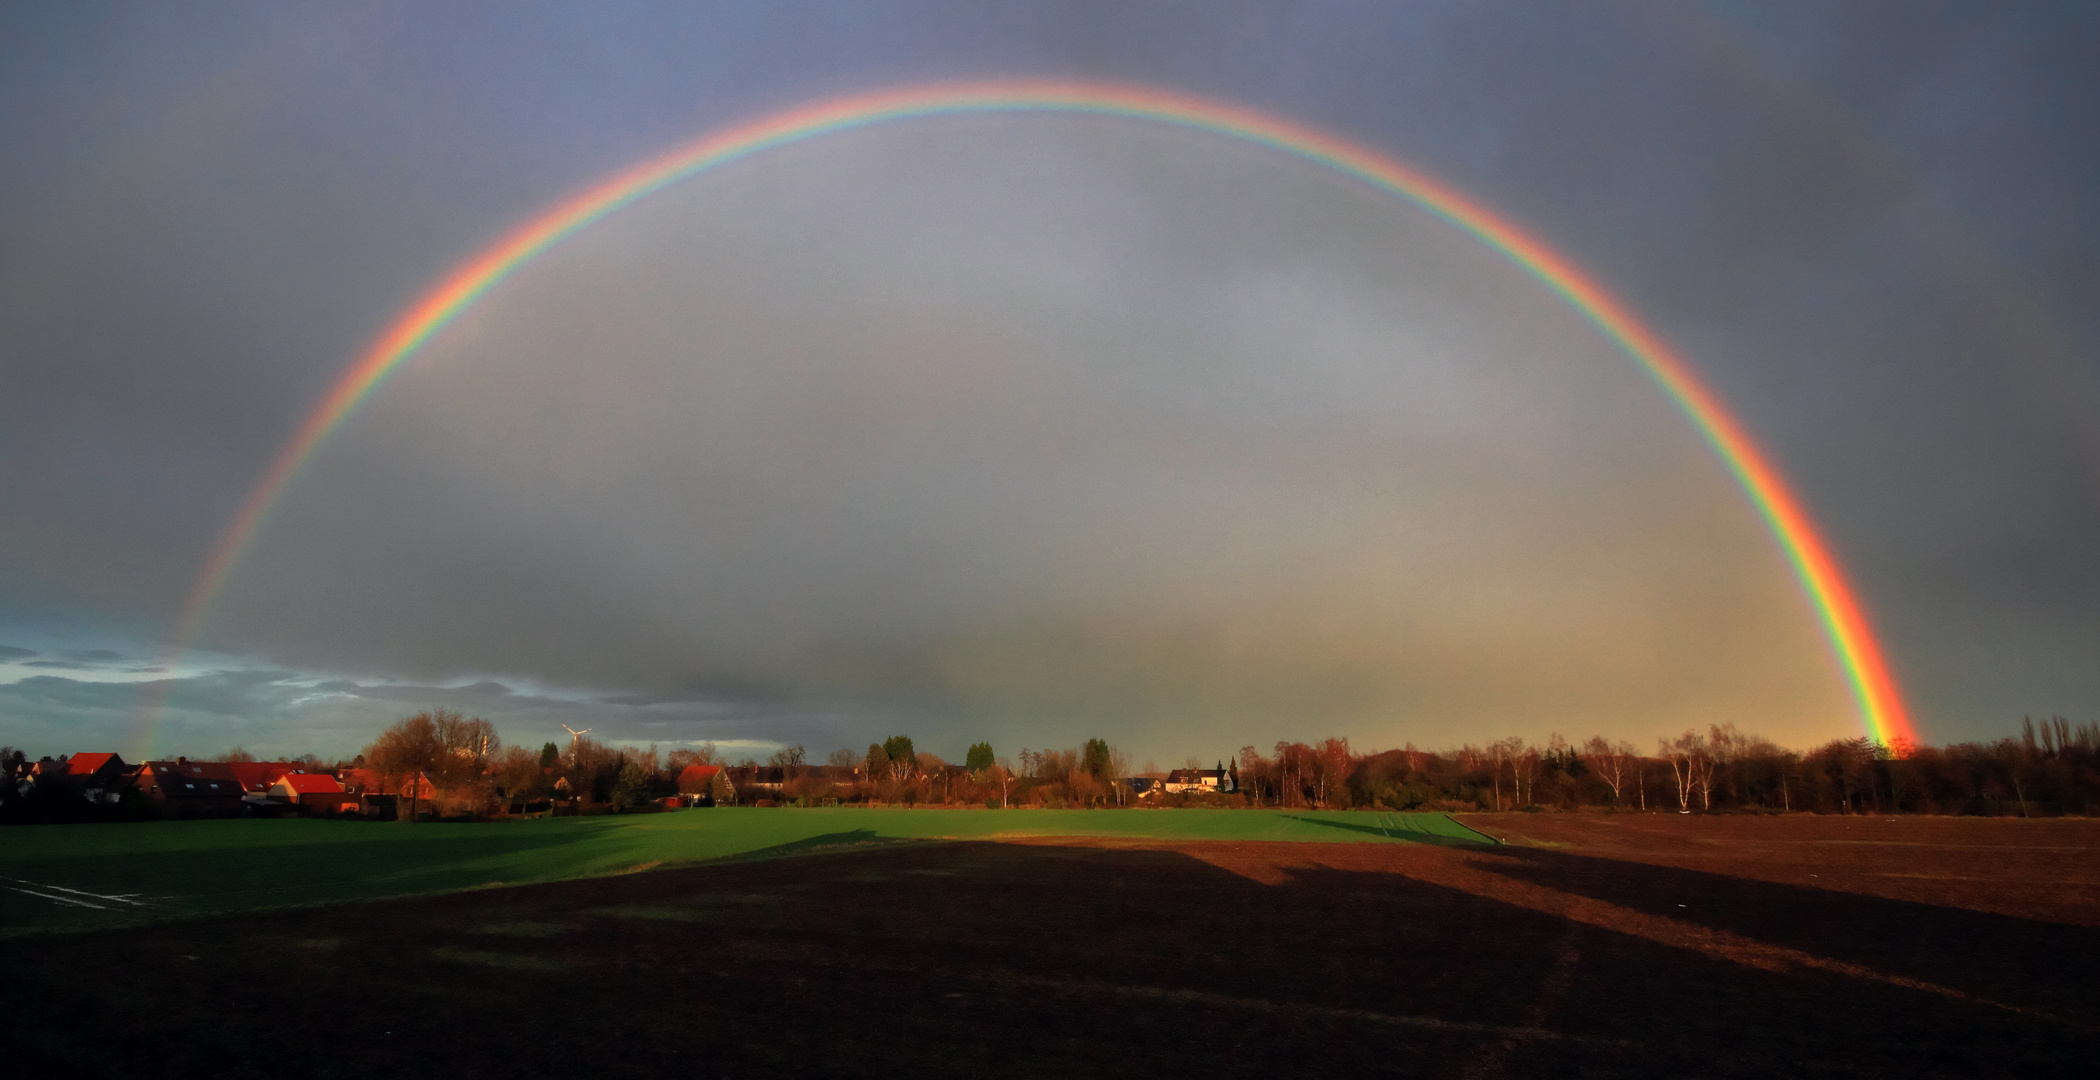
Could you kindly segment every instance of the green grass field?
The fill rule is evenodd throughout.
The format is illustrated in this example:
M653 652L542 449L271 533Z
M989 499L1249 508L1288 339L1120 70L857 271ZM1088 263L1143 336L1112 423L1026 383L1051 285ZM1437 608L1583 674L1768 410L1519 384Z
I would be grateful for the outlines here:
M0 936L41 931L87 929L155 919L378 898L613 874L732 858L775 857L853 844L924 840L1062 836L1168 840L1256 840L1310 842L1494 842L1441 814L1383 814L1309 811L1085 810L774 809L720 808L637 815L461 824L302 820L234 820L21 827L0 830Z

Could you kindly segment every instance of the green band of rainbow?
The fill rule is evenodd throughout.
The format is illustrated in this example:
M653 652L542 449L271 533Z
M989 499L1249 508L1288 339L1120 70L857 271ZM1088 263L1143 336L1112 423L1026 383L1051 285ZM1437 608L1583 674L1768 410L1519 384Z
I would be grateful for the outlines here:
M1101 115L1165 123L1251 142L1325 165L1423 207L1507 256L1565 299L1640 362L1690 418L1744 489L1779 541L1809 597L1849 681L1867 734L1884 745L1901 746L1914 738L1903 704L1862 609L1798 501L1747 433L1681 359L1616 300L1562 256L1473 201L1390 158L1332 135L1224 103L1131 86L1067 82L1001 81L927 87L852 96L783 112L713 134L616 175L533 218L457 270L405 312L341 377L271 465L211 554L170 637L170 651L179 655L273 507L312 454L380 383L457 315L518 267L563 238L601 217L681 179L768 149L840 131L901 119L977 113L1045 112ZM141 719L140 740L151 745L151 708Z

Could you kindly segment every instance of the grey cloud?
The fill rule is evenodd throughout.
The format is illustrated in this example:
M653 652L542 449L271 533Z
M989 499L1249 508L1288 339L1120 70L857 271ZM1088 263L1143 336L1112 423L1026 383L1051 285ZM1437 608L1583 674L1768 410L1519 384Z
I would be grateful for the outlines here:
M7 742L50 750L130 746L145 706L156 705L156 752L209 754L239 743L256 752L352 755L389 723L429 707L455 707L493 721L504 738L529 744L566 736L560 725L595 728L594 735L612 741L680 745L706 742L770 747L777 744L776 730L825 746L831 736L820 721L718 708L635 707L490 691L488 682L463 686L374 684L339 679L311 682L303 673L273 668L225 670L173 679L138 682L85 681L56 676L34 676L0 686L0 715L8 716Z
M1737 712L1748 727L1794 741L1852 729L1836 673L1777 552L1684 423L1592 330L1502 261L1352 181L1193 132L982 117L872 129L775 152L643 201L523 268L391 380L312 463L215 608L200 643L255 662L360 679L218 676L173 681L168 731L360 742L403 708L483 708L550 732L557 716L648 736L862 743L870 731L1047 743L1101 733L1161 759L1243 738L1327 734L1432 742L1591 724L1644 735L1661 720ZM1974 10L1744 5L1560 9L1403 5L1263 9L1073 4L1010 12L903 2L850 18L764 19L727 9L569 16L445 9L407 15L423 48L402 54L396 22L262 4L173 28L147 4L32 19L0 45L0 326L10 383L0 409L0 619L105 619L147 638L173 623L219 535L310 406L397 311L450 266L564 194L704 130L837 91L985 73L1085 74L1217 95L1330 129L1416 164L1555 245L1678 347L1771 452L1857 582L1932 738L1995 736L2024 712L2082 714L2100 692L2100 451L2096 342L2092 13L2074 5ZM131 689L31 679L0 691L9 725L128 725ZM137 648L93 656L7 647L0 657L49 670L149 672ZM597 701L511 693L536 684Z

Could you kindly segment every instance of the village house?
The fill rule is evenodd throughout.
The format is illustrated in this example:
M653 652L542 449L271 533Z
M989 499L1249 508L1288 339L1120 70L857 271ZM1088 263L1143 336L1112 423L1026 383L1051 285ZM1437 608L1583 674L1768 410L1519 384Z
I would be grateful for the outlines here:
M364 812L382 818L397 815L401 804L412 796L417 803L428 806L437 794L436 787L425 774L419 774L411 784L405 785L390 784L375 771L367 768L341 769L336 776L348 794L361 800Z
M245 791L238 776L227 763L194 761L184 758L171 761L150 761L143 764L135 775L134 786L164 811L182 817L231 815L241 812Z
M228 765L242 785L245 799L252 802L259 801L269 797L272 785L281 777L289 773L307 773L306 765L300 762L229 762Z
M314 812L343 813L359 813L362 809L362 802L355 794L350 792L335 778L327 775L301 772L287 772L280 776L268 789L268 794Z
M718 765L695 765L687 765L677 776L677 786L681 792L703 792L707 789L714 776L722 772L723 767Z
M725 771L734 787L740 800L753 798L778 796L785 788L787 781L786 769L779 766L751 766L728 766Z
M1170 772L1161 785L1163 791L1174 794L1190 792L1221 792L1228 793L1235 790L1229 771L1222 769L1177 769Z
M77 753L68 757L38 761L29 771L38 784L69 790L90 803L116 803L135 770L125 764L116 753Z

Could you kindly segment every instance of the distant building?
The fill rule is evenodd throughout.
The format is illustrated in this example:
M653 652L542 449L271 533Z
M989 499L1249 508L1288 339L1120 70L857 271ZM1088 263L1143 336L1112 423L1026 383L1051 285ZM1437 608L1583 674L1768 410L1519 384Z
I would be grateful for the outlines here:
M368 768L341 769L336 776L348 792L366 797L380 795L406 799L412 796L418 801L429 801L437 795L436 787L425 774L418 774L411 783L404 784L393 782Z
M270 785L267 794L313 811L337 813L358 813L362 808L361 801L335 778L327 775L298 772L286 772Z
M1229 771L1220 769L1177 769L1172 771L1162 783L1162 788L1166 793L1205 792L1217 792L1228 793L1235 790Z
M150 761L140 766L133 785L166 812L182 817L227 815L241 812L245 791L239 778L228 764L178 758L171 761Z
M677 777L677 787L680 792L686 794L703 794L709 791L714 777L722 772L723 767L718 765L695 765L686 766Z
M741 798L750 793L771 795L780 793L785 788L787 781L787 770L779 766L731 766L724 769Z
M136 770L114 753L80 753L54 760L39 761L29 771L40 785L69 790L90 803L115 803Z
M277 779L289 773L307 773L306 764L299 762L229 762L228 766L243 786L244 796L252 801L266 797Z

